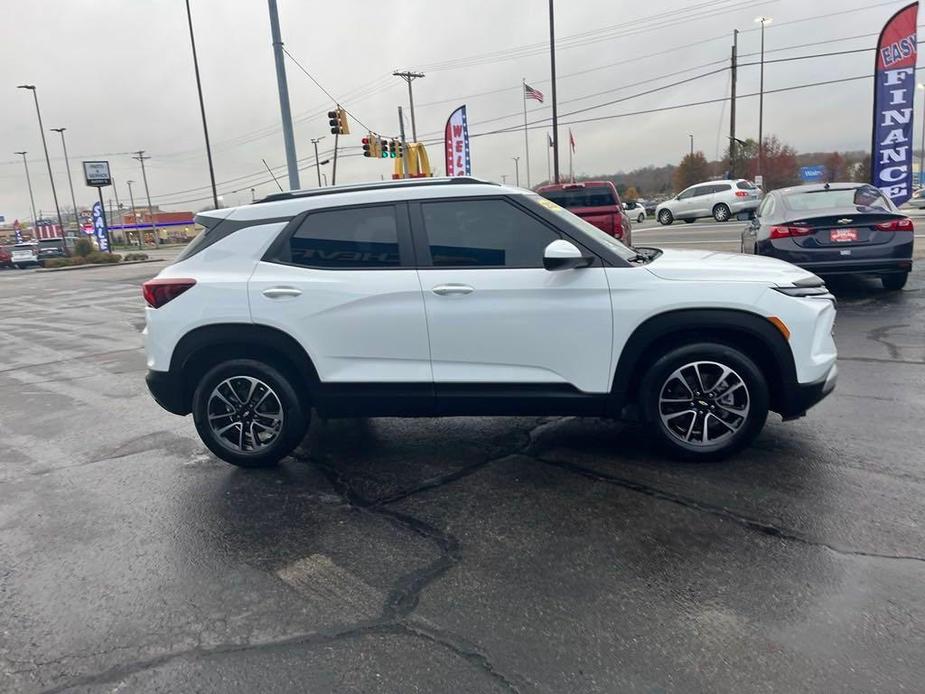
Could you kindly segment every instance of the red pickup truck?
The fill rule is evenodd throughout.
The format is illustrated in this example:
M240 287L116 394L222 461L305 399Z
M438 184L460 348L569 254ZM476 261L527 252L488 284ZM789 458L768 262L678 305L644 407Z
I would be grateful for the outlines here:
M585 181L578 183L552 184L539 187L535 192L566 209L626 244L631 245L631 224L623 209L619 194L611 181Z

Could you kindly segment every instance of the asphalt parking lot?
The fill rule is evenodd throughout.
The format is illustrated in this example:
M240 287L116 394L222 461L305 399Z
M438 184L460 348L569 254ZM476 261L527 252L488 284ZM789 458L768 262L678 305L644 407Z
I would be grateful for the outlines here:
M872 280L833 282L839 302L840 383L834 394L799 421L784 424L774 415L753 447L727 462L693 465L664 460L635 427L576 418L315 421L302 447L277 470L241 471L214 459L198 440L191 420L166 414L149 398L143 380L141 283L162 267L157 263L57 273L0 271L0 691L201 691L566 692L921 691L925 670L925 276L920 263L904 292L886 293ZM638 226L634 242L724 249L737 242L737 226L647 225Z

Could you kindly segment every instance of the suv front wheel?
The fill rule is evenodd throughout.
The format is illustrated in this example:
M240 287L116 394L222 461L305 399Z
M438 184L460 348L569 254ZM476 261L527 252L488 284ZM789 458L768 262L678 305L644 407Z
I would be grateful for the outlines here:
M192 409L195 425L202 440L217 457L236 466L247 467L261 467L275 464L293 450L302 439L307 429L309 416L292 385L282 373L270 365L252 359L236 359L221 363L210 370L202 377L194 391Z
M671 225L673 221L673 216L671 212L666 209L662 209L658 214L657 220L660 224L665 225Z
M700 343L671 350L655 362L643 379L641 400L648 424L663 447L674 456L694 460L714 460L728 456L748 444L761 430L767 417L769 403L768 386L762 373L750 358L737 349L722 344Z

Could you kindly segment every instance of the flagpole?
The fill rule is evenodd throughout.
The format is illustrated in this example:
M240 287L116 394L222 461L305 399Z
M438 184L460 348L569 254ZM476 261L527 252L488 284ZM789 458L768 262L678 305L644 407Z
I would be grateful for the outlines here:
M547 183L552 183L551 164L551 159L552 141L551 137L547 132ZM922 150L925 151L925 149Z
M526 169L527 187L531 188L530 171L529 146L528 137L527 115L526 94L526 89L525 78L522 78L522 96L523 104L524 126L525 149Z

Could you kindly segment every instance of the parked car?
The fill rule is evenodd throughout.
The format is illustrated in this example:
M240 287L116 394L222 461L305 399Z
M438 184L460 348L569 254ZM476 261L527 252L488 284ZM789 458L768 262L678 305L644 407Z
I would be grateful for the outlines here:
M608 234L622 241L627 245L631 245L631 225L629 216L625 213L618 192L611 181L586 181L578 183L552 184L539 187L537 193L584 219Z
M623 202L624 211L625 210L628 217L638 223L642 223L646 218L646 214L644 206L641 202L636 201Z
M764 198L754 220L742 232L742 251L782 259L820 275L859 274L879 276L885 289L898 290L904 287L912 267L914 228L913 221L901 213L879 189L869 184L847 183L829 183L798 186L773 191Z
M53 258L66 257L62 239L43 239L38 241L38 258L39 262Z
M920 188L919 190L915 191L910 199L907 204L912 207L918 209L925 208L925 188Z
M12 258L12 262L16 268L21 269L28 266L39 264L39 245L35 242L25 242L13 246L11 254Z
M690 186L675 197L660 203L656 209L656 218L662 225L669 225L677 219L690 223L700 218L712 217L719 222L724 222L741 213L753 213L760 203L762 193L752 182L743 179L710 181Z
M394 181L273 194L256 204L199 214L195 220L206 228L155 278L145 283L147 384L157 403L177 415L192 414L199 435L214 455L238 466L274 464L302 441L312 410L324 417L499 415L553 415L604 416L642 421L670 453L700 460L729 454L749 443L763 427L769 408L789 420L802 415L836 386L835 303L819 277L782 261L709 251L632 249L552 201L522 189L463 177Z
M0 267L13 267L12 258L12 254L10 248L5 246L0 246Z
M644 210L647 216L654 216L656 211L657 207L663 200L662 198L656 198L645 201L644 206Z

